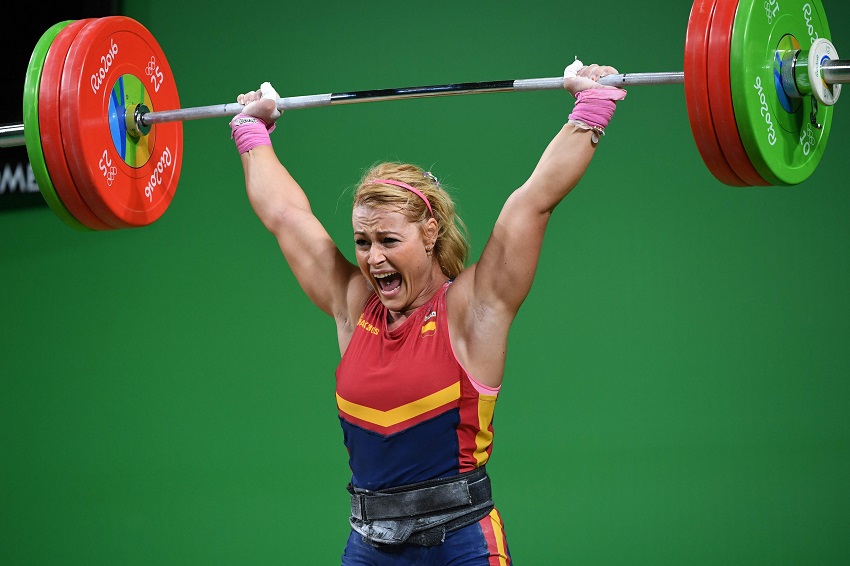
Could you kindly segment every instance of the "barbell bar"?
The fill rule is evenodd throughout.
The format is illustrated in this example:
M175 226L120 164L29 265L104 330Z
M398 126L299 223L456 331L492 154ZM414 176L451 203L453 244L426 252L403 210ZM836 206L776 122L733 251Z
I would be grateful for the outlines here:
M277 107L280 111L358 103L470 94L526 91L563 90L563 77L540 78L474 82L320 94L277 98ZM245 106L235 103L220 104L158 111L143 110L133 119L139 131L160 123L235 116L243 110ZM624 88L634 86L657 85L674 85L685 84L684 72L644 72L609 75L598 80L600 84ZM826 60L821 67L824 82L831 85L850 82L850 60ZM24 123L11 124L0 124L0 148L5 148L25 145Z
M245 107L232 103L180 109L176 85L163 51L143 25L123 15L57 23L42 35L31 58L24 90L24 124L0 125L0 148L26 144L36 180L49 205L69 226L86 231L145 226L161 217L176 191L182 156L182 121L233 116ZM618 87L684 84L689 119L699 152L712 174L725 185L740 186L799 184L811 174L823 153L841 84L850 82L850 61L840 60L832 43L821 0L760 0L695 0L689 19L685 45L684 72L618 74L602 78L600 83ZM563 89L563 76L546 78L447 84L278 98L277 106L280 111L355 103L468 94Z
M540 78L473 82L320 94L277 98L277 108L282 111L348 104L458 95L520 91L564 90L563 77ZM133 125L141 135L151 126L162 123L236 116L243 110L244 106L237 103L220 104L156 111L140 108L133 118ZM601 84L620 87L643 85L672 85L684 83L684 72L655 72L608 75L599 80ZM25 146L24 123L0 125L0 147ZM840 62L830 61L830 66Z
M564 90L563 77L554 77L459 83L321 94L284 97L277 99L277 107L280 111L369 102L486 93L500 93L520 91ZM177 121L183 121L236 116L243 110L245 106L235 103L218 104L158 111L142 110L133 119L136 128L141 131L156 124ZM622 88L634 86L685 84L684 72L647 72L609 75L598 80L600 84ZM850 82L850 60L826 60L821 65L824 83L832 85ZM24 123L11 124L0 124L0 148L5 148L25 145Z
M360 91L279 98L277 102L277 108L282 111L287 110L379 101L384 101L457 95L519 91L564 90L564 77L543 78L473 82ZM175 120L188 120L232 116L241 112L244 106L234 103L157 112L141 112L139 121L142 127ZM598 81L603 84L621 87L641 85L663 85L680 84L684 82L683 72L657 72L610 75Z

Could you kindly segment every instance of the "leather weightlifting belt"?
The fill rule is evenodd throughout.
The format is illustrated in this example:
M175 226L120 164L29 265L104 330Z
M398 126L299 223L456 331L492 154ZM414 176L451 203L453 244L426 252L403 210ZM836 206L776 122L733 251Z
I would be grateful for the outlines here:
M347 486L351 499L350 525L372 546L396 545L404 543L431 546L443 543L446 533L474 523L488 515L493 508L490 480L483 466L472 471L447 478L426 481L382 490L372 491L354 487L351 483Z

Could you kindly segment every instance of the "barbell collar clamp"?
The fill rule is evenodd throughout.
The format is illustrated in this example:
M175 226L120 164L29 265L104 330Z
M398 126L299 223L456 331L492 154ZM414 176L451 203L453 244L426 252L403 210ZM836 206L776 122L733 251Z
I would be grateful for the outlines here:
M806 51L798 49L785 52L782 56L780 77L783 90L789 98L800 99L809 96L814 96L819 103L828 106L834 105L840 95L841 83L850 82L847 78L850 74L850 61L835 60L826 58L830 54L835 54L835 48L828 40L821 38L812 44L812 50Z
M151 126L144 123L142 117L150 110L143 104L139 103L133 108L132 112L127 111L125 115L125 125L129 134L136 139L149 134Z

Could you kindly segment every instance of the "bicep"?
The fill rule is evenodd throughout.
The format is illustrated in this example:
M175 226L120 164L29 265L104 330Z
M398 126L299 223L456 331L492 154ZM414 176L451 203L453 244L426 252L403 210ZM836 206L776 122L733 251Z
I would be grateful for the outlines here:
M536 272L545 233L552 212L577 184L587 168L595 149L589 133L568 125L563 127L548 145L528 180L510 195L502 209L489 239L482 252L473 287L474 300L500 304L509 313L515 314L529 292Z
M297 209L289 209L278 218L273 231L283 254L292 272L302 289L314 304L324 312L335 317L346 316L349 311L362 305L351 306L351 301L365 301L361 294L369 293L358 267L346 259L318 219L309 210ZM361 287L365 289L362 293L351 292Z
M548 214L532 214L532 208L520 204L522 194L515 193L508 200L478 261L459 274L449 290L449 317L453 347L459 360L478 381L492 387L499 387L503 377L509 329L531 286L537 266Z
M541 211L531 206L526 201L529 197L524 187L514 192L508 199L499 216L477 263L471 287L473 301L499 306L512 317L518 310L529 292L536 272L546 228L550 215L550 211Z
M270 147L261 146L242 155L248 195L254 210L265 226L276 238L290 268L304 292L323 312L338 318L344 318L349 310L349 286L355 283L360 270L345 258L324 227L313 213L307 196L285 167L279 162Z

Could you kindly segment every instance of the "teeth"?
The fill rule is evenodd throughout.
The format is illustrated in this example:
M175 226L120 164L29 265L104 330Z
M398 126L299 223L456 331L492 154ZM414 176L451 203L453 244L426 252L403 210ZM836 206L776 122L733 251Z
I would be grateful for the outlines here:
M383 273L381 274L374 274L374 277L377 279L385 278L395 274L396 273Z

